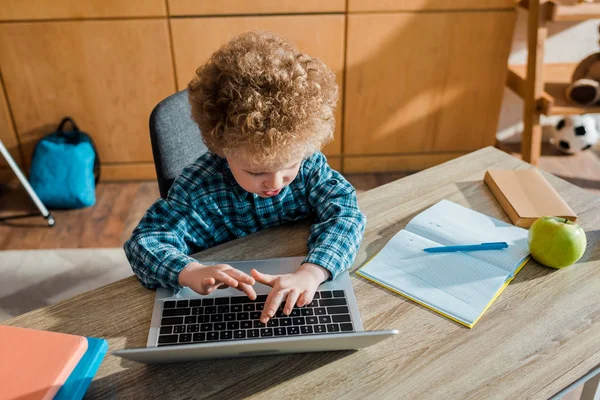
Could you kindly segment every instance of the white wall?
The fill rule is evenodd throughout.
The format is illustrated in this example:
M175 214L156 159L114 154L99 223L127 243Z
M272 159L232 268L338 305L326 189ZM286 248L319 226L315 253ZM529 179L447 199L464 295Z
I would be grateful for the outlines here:
M575 63L592 53L600 51L600 34L598 30L600 20L591 20L582 22L557 22L549 23L549 27L544 60L548 63ZM503 102L498 126L497 137L501 140L520 141L520 134L522 130L522 113L523 103L521 99L509 89L505 88ZM527 57L526 41L527 35L527 12L519 9L511 53L509 59L509 64L525 64ZM554 125L560 117L542 117L542 122L546 125ZM551 131L544 129L545 139Z

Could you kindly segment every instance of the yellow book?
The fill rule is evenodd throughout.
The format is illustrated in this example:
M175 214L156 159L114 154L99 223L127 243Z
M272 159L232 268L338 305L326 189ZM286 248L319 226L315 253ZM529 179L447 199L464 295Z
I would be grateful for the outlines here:
M358 270L357 274L470 328L474 325L529 259L527 231L446 200L442 200L413 218L406 227L395 235L378 254ZM508 248L500 250L438 253L426 253L423 249L432 247L486 243L489 242L508 242Z

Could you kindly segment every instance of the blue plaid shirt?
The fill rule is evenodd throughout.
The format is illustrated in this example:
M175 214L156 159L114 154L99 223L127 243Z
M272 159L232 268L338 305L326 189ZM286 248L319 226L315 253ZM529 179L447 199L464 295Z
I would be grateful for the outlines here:
M204 154L192 164L186 167L173 184L166 199L159 199L148 210L124 247L125 252L134 272L145 287L152 288L159 286L175 289L181 288L178 282L178 274L188 263L196 261L189 255L224 242L251 234L260 230L311 216L315 217L308 240L308 254L304 261L324 267L331 273L331 279L350 267L362 240L366 219L358 207L354 188L343 176L329 167L323 154L318 152L303 161L297 177L277 195L269 198L262 198L246 191L237 184L225 159L210 153Z

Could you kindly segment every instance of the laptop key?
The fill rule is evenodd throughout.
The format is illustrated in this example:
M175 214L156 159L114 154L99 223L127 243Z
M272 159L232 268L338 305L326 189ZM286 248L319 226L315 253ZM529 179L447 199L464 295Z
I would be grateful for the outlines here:
M264 303L257 303L255 306L257 311L262 311L264 308Z
M300 309L296 308L292 309L292 310L290 314L291 317L299 317L301 314Z
M278 327L279 325L279 320L275 319L269 319L267 323L267 327Z
M336 298L345 297L344 292L343 290L334 290L333 292L332 290L333 297Z
M179 335L175 334L173 335L160 335L159 338L158 343L160 344L164 344L177 343L178 341Z
M271 337L274 335L273 330L272 328L264 328L260 330L261 337Z
M241 321L240 324L241 329L247 329L252 328L252 321L248 320L244 321Z
M236 319L236 314L234 313L226 313L228 314L224 314L224 321L235 321Z
M302 334L312 334L313 332L313 327L309 325L303 325L305 326L301 326L300 329Z
M218 340L219 336L219 332L216 331L212 331L207 333L207 340L211 341Z
M249 329L246 331L248 339L249 338L256 338L260 336L260 332L259 329Z
M237 319L238 321L243 320L249 320L250 318L249 313L247 312L240 312L242 313L237 313Z
M320 299L319 303L321 307L328 306L339 306L346 305L347 303L345 298L333 298L331 299Z
M340 330L344 332L345 331L353 331L353 325L350 323L344 323L340 324Z
M194 333L192 339L193 342L201 342L206 340L206 333Z
M321 291L320 293L321 299L333 298L332 293L331 291L330 291Z
M198 315L197 318L197 322L200 323L206 323L210 322L210 318L209 315Z
M192 334L186 333L184 334L180 334L179 337L179 342L182 343L186 343L191 342L192 338Z
M287 331L288 335L296 335L300 334L300 330L298 326L290 326L292 327L287 327Z
M217 312L222 314L223 313L228 313L230 312L229 305L219 305L217 308ZM329 304L332 305L338 305L336 304Z
M213 329L213 325L211 323L207 323L205 324L201 324L200 327L200 331L205 332L212 331Z
M176 306L177 308L188 307L189 305L188 300L180 300L176 302Z
M326 315L327 313L326 309L324 308L315 308L314 310L314 314L317 315Z
M192 325L187 325L187 333L194 333L199 331L199 325L197 324L190 324Z
M232 305L235 304L251 303L250 302L252 301L246 296L234 296L236 297L231 297L230 301Z
M325 325L315 325L314 328L315 333L325 333L327 330Z
M211 317L211 322L222 322L223 320L223 315L221 314L212 314Z
M167 301L163 302L163 309L168 309L177 307L176 306L176 302L174 301Z
M215 304L218 305L223 305L227 304L228 305L230 301L229 298L230 297L222 297L220 298L216 298L215 300Z
M336 306L332 307L327 307L327 313L331 315L334 314L349 314L349 310L347 306Z
M236 330L235 332L234 330L234 335L233 335L235 339L242 339L246 338L246 331L240 330Z
M191 314L194 315L199 315L203 314L203 308L201 307L193 307L192 310Z
M291 326L292 324L292 319L290 318L282 318L278 320L280 321L279 322L280 326Z
M312 308L317 307L319 306L318 301L319 300L312 299L314 300L305 307L307 307Z
M320 299L320 292L319 291L315 292L315 293L313 297L314 300Z
M226 323L224 322L218 322L213 324L215 325L213 326L215 331L222 331L226 329Z
M310 308L302 308L301 311L301 315L304 316L309 316L313 315L313 310Z
M175 326L173 332L176 333L184 333L186 329L185 325L177 325L179 326Z
M284 318L288 316L283 313L283 310L277 310L275 314L275 317L278 318Z
M228 322L227 325L227 329L230 330L239 330L240 328L240 323L236 321L232 322Z
M324 324L332 323L331 322L331 317L328 315L323 315L318 317L319 321L319 323Z
M189 301L189 306L192 307L200 307L202 304L202 300L200 299L193 299Z
M185 316L190 315L190 311L192 311L188 308L179 308L175 309L167 309L163 310L162 316L164 317Z
M264 328L267 326L259 320L254 320L253 323L253 327L256 328Z
M220 332L220 339L223 340L228 340L233 338L233 333L230 331L224 331Z
M331 324L327 325L327 331L330 332L339 332L340 330L340 328L338 324Z
M337 315L333 315L332 317L332 321L336 323L345 322L351 322L351 318L349 314L339 314Z
M230 311L233 313L241 312L243 307L242 304L232 304L230 308Z
M256 320L260 318L261 314L261 312L255 311L254 312L250 312L250 319L252 320Z
M197 317L195 316L188 316L184 318L184 323L187 324L195 324L197 321Z
M243 306L243 310L246 311L255 311L255 304L244 304Z
M183 317L170 317L166 318L162 318L161 321L161 325L175 325L182 324L183 322Z
M206 306L204 310L205 314L214 314L218 311L217 310L216 306Z
M296 318L292 318L292 321L293 325L304 325L305 323L305 318L303 317L294 317Z
M160 334L162 335L171 334L172 332L173 326L164 326L160 328Z
M213 306L214 304L214 299L210 298L206 299L202 299L202 306Z
M268 297L268 295L264 294L260 295L258 295L256 299L256 302L262 302L262 303L266 302L266 301Z
M280 328L275 328L274 331L275 336L283 336L287 334L286 329L287 328L278 327Z

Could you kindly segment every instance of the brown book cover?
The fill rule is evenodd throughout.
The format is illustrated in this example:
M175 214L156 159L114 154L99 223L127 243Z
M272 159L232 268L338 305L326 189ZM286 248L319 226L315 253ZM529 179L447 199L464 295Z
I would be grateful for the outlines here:
M521 170L487 170L484 180L514 225L526 228L530 227L537 218L548 215L565 218L576 222L577 216L536 168Z

